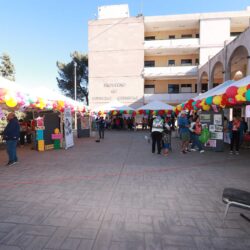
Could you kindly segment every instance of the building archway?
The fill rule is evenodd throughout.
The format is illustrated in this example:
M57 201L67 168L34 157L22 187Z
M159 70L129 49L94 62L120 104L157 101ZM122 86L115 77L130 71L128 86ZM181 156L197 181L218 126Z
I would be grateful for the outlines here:
M205 70L201 75L200 79L201 89L201 93L203 93L207 91L208 89L208 74Z
M238 80L239 76L241 77L241 78L246 76L247 75L247 71L249 54L247 48L243 46L238 46L233 52L231 56L228 64L228 68L231 81L232 80Z
M223 84L224 78L224 68L223 64L219 61L217 62L216 62L212 70L211 76L212 88L217 86L221 84L222 82Z

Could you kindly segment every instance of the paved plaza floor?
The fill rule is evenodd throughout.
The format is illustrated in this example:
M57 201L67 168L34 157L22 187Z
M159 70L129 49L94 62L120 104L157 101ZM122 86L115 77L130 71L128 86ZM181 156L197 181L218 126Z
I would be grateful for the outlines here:
M95 250L143 250L212 249L250 249L250 223L243 219L239 214L242 210L235 208L230 209L226 222L222 226L222 219L225 207L221 200L223 190L226 186L250 191L250 151L244 150L239 156L231 155L226 152L221 153L209 152L202 154L195 152L184 155L180 153L178 139L172 139L173 150L168 157L151 153L151 145L147 143L144 137L145 132L122 132L113 131L106 133L104 140L97 144L93 138L76 139L75 147L67 150L49 151L41 153L24 148L18 150L20 160L20 164L10 167L4 167L7 159L5 151L0 150L0 250L34 249ZM248 211L244 211L246 215L250 215Z

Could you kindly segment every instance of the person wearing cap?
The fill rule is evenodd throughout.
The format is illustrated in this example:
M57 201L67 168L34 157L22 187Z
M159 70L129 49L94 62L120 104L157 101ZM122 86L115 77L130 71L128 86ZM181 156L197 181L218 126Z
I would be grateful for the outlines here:
M151 132L152 139L152 153L155 153L155 148L157 142L157 146L158 154L161 154L161 147L162 137L162 133L164 129L164 120L160 117L162 116L158 116L153 120L152 125L152 134Z
M180 133L180 137L182 141L181 148L183 154L186 154L190 139L189 122L187 118L186 113L185 111L181 111L181 115L178 121L178 124Z
M10 113L7 115L7 119L8 123L3 133L3 137L6 141L7 148L7 152L9 159L7 166L10 166L15 164L19 161L18 160L16 152L17 143L19 139L20 135L20 128L19 123L14 113Z

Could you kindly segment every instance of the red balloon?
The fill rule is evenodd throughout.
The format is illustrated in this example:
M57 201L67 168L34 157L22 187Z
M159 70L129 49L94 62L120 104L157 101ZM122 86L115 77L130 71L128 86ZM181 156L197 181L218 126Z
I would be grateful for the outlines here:
M250 89L250 84L247 85L247 90Z
M229 97L228 102L230 105L235 105L237 102L235 98L230 98Z
M232 98L234 98L237 94L238 87L234 86L230 86L232 87L227 88L226 93L227 97Z

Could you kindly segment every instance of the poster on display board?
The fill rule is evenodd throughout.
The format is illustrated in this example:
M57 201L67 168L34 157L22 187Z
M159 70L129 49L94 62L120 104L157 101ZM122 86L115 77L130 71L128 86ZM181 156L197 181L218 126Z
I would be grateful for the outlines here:
M218 112L210 111L202 111L200 114L200 120L202 124L203 130L206 126L209 130L210 134L210 138L207 143L204 144L205 148L218 152L223 151L224 147L224 143L223 124L223 117L224 115L222 111Z
M67 108L65 108L64 115L64 126L65 142L65 149L69 149L67 148L74 146L73 133L72 124L72 120L71 109Z

